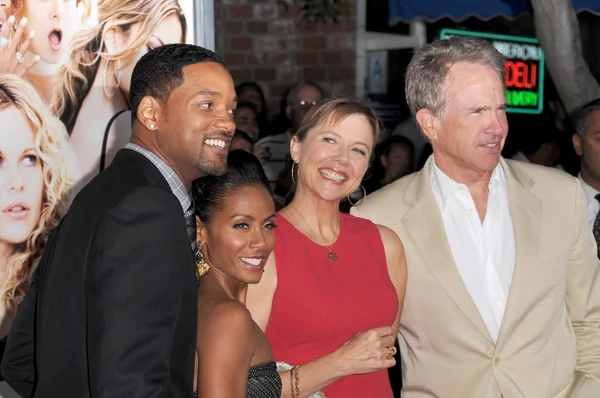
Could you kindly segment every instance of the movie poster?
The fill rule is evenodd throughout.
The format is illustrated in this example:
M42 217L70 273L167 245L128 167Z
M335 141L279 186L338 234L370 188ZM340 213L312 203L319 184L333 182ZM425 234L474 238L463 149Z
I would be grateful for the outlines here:
M15 314L31 280L49 234L65 213L74 194L111 163L115 155L129 140L131 115L128 109L128 95L132 72L137 60L151 49L167 44L194 41L194 13L192 0L0 0L0 303L0 339L6 338ZM26 17L27 23L19 36L19 25Z

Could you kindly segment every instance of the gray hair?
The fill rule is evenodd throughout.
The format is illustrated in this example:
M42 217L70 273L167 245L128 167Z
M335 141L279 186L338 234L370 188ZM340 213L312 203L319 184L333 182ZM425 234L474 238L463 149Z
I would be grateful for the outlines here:
M320 92L322 98L325 98L324 92L322 88L316 83L308 80L304 80L297 83L290 87L286 97L287 106L295 103L298 101L297 96L301 89L305 87L310 86L314 87L316 90Z
M438 40L428 44L415 53L406 71L405 80L406 99L413 118L420 109L427 109L437 116L441 116L444 112L448 99L444 90L444 86L449 68L460 62L490 66L497 72L504 84L505 58L490 42L479 38L455 36L448 39Z
M592 114L597 111L600 111L600 99L596 99L583 106L578 115L575 122L576 133L583 139L589 126L589 121Z

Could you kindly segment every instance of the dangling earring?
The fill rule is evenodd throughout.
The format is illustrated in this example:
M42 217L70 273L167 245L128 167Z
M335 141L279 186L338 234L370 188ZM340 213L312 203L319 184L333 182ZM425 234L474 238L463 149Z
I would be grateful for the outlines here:
M297 182L297 178L295 178L295 176L296 162L293 162L291 169L291 177L294 184L298 183Z
M110 97L114 96L119 89L119 87L121 79L121 62L120 60L116 61L118 62L118 72L114 74L114 66L113 69L113 74L116 81L116 88L112 93L108 91L107 86L107 73L112 61L110 59L107 63L104 74L103 83L103 87L105 94L109 97Z
M208 263L205 259L202 253L202 246L201 242L198 242L196 252L196 272L197 278L198 278L203 275L204 275L208 272L210 267Z
M362 184L360 185L361 189L362 187L363 195L360 200L359 199L356 203L352 203L351 199L350 198L350 194L347 198L347 199L350 204L350 205L355 206L359 205L367 195L366 190Z

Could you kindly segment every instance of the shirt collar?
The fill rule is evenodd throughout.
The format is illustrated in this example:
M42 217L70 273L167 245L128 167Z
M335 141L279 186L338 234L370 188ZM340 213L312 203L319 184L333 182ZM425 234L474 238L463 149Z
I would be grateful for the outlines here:
M431 182L434 188L441 194L440 197L441 202L440 204L441 210L444 210L448 202L449 197L462 191L468 192L468 187L464 184L456 182L448 176L439 168L435 162L435 156L432 156L432 160L430 164L430 168ZM507 192L506 175L502 166L499 162L493 171L489 184L489 193L493 196L502 192L507 198Z
M588 203L592 202L595 198L600 192L589 185L581 178L581 173L580 175L579 173L578 178L580 181L585 195Z
M169 165L154 153L136 144L128 143L125 148L132 150L141 154L149 160L156 166L167 182L173 193L176 196L185 212L192 206L192 200L189 192L180 178Z

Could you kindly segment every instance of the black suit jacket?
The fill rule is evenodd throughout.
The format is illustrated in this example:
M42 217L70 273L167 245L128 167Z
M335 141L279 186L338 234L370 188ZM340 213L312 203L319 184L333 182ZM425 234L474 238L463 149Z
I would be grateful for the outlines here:
M186 230L184 215L181 205L156 167L145 156L125 148L119 152L110 166L93 180L77 195L68 213L50 236L35 277L18 312L8 339L1 367L3 378L23 397L49 398L120 397L126 398L192 397L197 315L197 295L193 256Z

